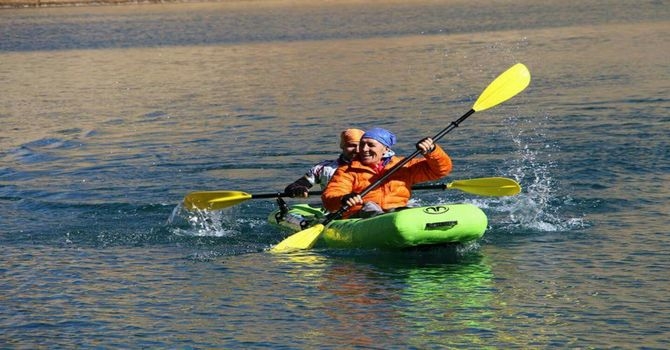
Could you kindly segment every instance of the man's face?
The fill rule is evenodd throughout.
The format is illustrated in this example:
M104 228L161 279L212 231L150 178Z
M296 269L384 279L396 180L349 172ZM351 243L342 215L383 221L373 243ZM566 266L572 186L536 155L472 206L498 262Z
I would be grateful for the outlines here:
M386 146L375 140L370 138L361 139L359 146L359 157L362 164L369 165L378 164L376 163L380 162L384 154L388 149Z

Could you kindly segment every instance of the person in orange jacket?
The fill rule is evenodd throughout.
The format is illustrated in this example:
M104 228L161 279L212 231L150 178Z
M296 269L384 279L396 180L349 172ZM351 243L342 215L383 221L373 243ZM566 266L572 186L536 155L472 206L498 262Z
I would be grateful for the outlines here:
M348 165L340 166L331 179L322 195L322 200L325 208L331 212L338 211L345 203L349 208L342 217L367 217L406 206L411 195L411 186L415 184L439 179L449 174L452 168L452 160L441 147L434 143L431 138L424 138L415 145L424 157L423 159L413 159L395 172L383 183L361 198L359 194L401 160L395 154L391 148L396 142L396 136L389 131L381 128L373 128L366 131L360 140L358 157Z

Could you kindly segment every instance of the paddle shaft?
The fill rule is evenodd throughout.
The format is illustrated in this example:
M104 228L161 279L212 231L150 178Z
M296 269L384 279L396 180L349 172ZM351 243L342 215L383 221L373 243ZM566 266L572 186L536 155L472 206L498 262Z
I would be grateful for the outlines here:
M403 159L393 167L386 172L383 176L370 185L363 191L359 195L363 197L386 180L399 169L421 153L421 151L417 149L409 156ZM476 112L472 109L455 121L452 122L432 138L433 142L437 142L448 133L459 126L459 124ZM337 218L338 218L350 208L346 204L337 211L337 212L329 214L324 223L324 225ZM252 199L284 197L286 196L282 193L267 193L263 194L251 194ZM441 184L443 185L430 185L416 186L412 187L413 190L436 189L446 189L447 185ZM312 196L317 195L321 195L323 191L309 191L308 195Z
M251 194L251 199L265 199L281 197L291 197L286 194L281 192L273 193ZM434 185L418 185L412 186L412 190L430 190L437 189L444 190L448 189L447 184L436 184ZM323 194L323 191L309 191L307 196L319 196Z
M262 199L282 197L290 197L284 193L279 192L277 193L251 194L251 199ZM412 187L412 190L426 190L439 189L444 190L448 189L447 184L436 184L434 185L416 185ZM306 193L310 196L320 196L324 191L310 191Z
M282 197L290 197L281 191L277 193L251 194L251 199L262 199ZM445 190L448 188L447 184L436 184L434 185L416 185L412 187L412 190L427 190L438 189ZM306 193L310 196L320 196L324 191L310 191Z
M409 156L403 159L389 170L381 177L362 191L359 195L363 197L384 182L398 170L422 152L418 148ZM470 109L468 112L455 121L452 122L432 138L433 142L436 142L448 133L459 126L459 124L469 117L471 115L475 113L475 109ZM342 216L350 207L346 204L345 204L336 212L328 214L325 220L322 224L325 226L332 221Z

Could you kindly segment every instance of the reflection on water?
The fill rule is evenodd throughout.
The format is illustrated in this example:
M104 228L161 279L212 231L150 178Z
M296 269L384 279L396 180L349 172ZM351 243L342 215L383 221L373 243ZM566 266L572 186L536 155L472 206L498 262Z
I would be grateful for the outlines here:
M358 253L330 251L327 259L318 255L287 257L289 261L321 265L318 277L319 304L313 307L324 310L324 316L329 319L329 326L312 335L332 343L366 347L409 346L421 348L451 344L477 344L476 340L494 326L485 326L491 318L493 285L493 277L490 268L480 254L462 253L457 247L408 252L378 252L362 251Z

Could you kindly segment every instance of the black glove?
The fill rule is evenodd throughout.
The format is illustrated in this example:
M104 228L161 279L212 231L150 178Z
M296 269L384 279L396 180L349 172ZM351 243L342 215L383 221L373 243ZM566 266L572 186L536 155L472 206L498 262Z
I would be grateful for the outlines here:
M312 185L306 178L302 177L293 183L292 183L285 188L284 193L286 196L294 198L295 197L304 197Z
M342 205L347 205L347 201L350 199L355 197L359 195L356 193L349 193L351 194L344 195L341 200Z
M429 138L427 137L425 137L415 144L416 149L420 151L421 153L421 147L420 149L419 144ZM433 141L433 145L431 149L426 152L426 154L430 153L434 150L435 150L436 145Z

